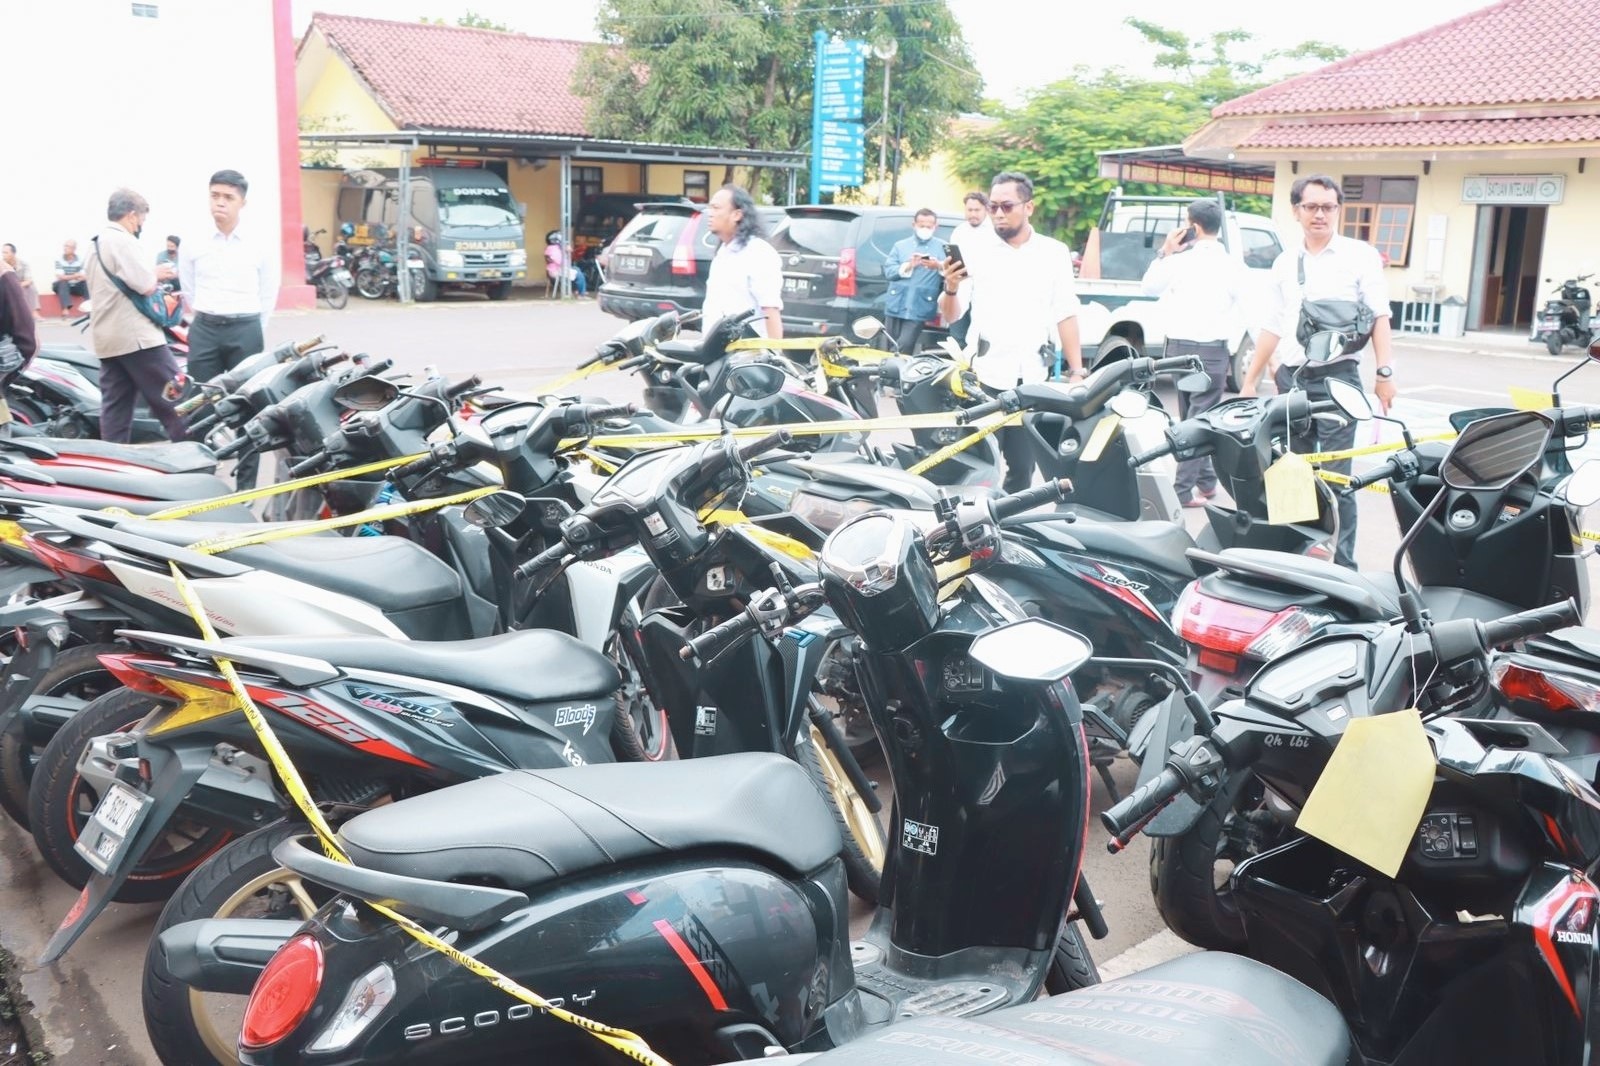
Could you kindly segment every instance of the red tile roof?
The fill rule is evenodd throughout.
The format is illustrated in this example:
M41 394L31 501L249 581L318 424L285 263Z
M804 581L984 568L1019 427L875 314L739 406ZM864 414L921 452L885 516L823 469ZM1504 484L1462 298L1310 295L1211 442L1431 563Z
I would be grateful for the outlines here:
M1330 149L1352 147L1450 147L1480 145L1514 145L1600 141L1600 115L1574 117L1543 117L1451 120L1433 119L1405 122L1346 122L1319 124L1266 123L1239 143L1241 149Z
M400 128L467 130L563 136L588 136L584 102L571 92L572 75L586 42L541 38L496 31L389 21L320 13L313 16L310 32L321 32L371 90L383 108Z
M1212 111L1216 118L1257 114L1297 114L1333 111L1366 111L1413 107L1451 107L1600 100L1600 0L1507 0L1377 49L1363 53L1222 104Z

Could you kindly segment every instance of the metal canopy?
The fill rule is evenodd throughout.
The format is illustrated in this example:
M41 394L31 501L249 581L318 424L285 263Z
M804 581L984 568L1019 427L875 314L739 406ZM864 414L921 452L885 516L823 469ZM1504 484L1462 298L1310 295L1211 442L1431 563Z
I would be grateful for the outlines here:
M1275 172L1272 164L1201 158L1186 155L1181 144L1097 152L1100 177L1122 182L1135 182L1242 195L1272 195Z
M771 168L798 171L809 166L808 154L798 151L773 151L718 147L601 140L567 136L456 130L417 129L368 133L300 133L301 146L329 148L448 148L471 149L494 155L558 158L565 155L577 159L652 163L698 163Z

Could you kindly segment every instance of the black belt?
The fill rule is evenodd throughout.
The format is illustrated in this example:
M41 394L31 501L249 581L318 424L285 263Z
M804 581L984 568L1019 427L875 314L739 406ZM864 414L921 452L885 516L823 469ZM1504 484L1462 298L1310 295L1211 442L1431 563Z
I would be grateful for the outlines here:
M223 324L253 320L259 320L261 316L257 313L251 313L227 315L222 315L205 312L196 312L194 317L197 322L210 322Z

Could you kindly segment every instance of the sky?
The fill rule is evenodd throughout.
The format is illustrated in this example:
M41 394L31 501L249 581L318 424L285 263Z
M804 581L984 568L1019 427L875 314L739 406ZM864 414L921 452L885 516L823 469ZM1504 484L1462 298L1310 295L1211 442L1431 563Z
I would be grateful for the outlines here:
M1291 47L1313 38L1356 52L1372 49L1486 6L1481 0L1343 0L1338 5L1310 8L1296 3L1236 5L1197 3L1193 0L1142 0L1136 5L1082 3L1069 5L1062 0L1009 0L1001 5L983 0L948 0L965 34L987 96L1015 105L1028 90L1069 76L1079 64L1096 70L1115 66L1137 76L1155 76L1154 51L1135 30L1122 23L1129 14L1201 40L1216 32L1241 28L1255 35L1249 47L1236 47L1231 54L1245 56ZM296 33L302 32L315 11L400 20L429 16L452 21L468 9L521 32L546 37L592 39L596 0L293 0ZM808 0L816 7L847 0Z

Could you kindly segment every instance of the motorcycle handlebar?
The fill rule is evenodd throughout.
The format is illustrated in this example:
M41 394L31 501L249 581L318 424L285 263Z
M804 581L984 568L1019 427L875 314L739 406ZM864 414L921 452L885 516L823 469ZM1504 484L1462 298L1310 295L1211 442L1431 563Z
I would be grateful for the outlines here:
M883 372L881 368L875 367L849 367L847 370L847 377L854 379L875 379L883 376Z
M1581 617L1574 599L1570 598L1560 603L1536 608L1494 621L1482 623L1481 630L1485 649L1504 645L1526 637L1580 624Z
M464 394L478 388L482 383L481 376L475 374L458 383L447 387L445 391L446 398L452 400L458 399Z
M290 353L285 358L304 355L321 345L324 341L324 335L319 334L307 340L293 344L290 348Z
M956 421L960 424L966 424L991 414L1006 411L1009 407L1009 403L1014 397L1013 393L1007 392L996 398L964 409L956 413Z
M1151 367L1152 373L1161 373L1181 371L1185 372L1204 371L1204 366L1197 356L1174 356L1154 360Z
M737 453L742 461L748 462L766 452L783 447L791 443L794 437L788 430L778 430L737 448Z
M996 520L1003 519L1044 504L1058 502L1065 499L1072 489L1072 484L1069 479L1061 478L1015 494L997 499L993 502L992 511Z
M300 477L312 472L329 458L329 454L325 449L315 452L310 456L290 466L288 472L291 477Z
M1156 459L1172 453L1175 449L1173 442L1169 439L1154 448L1130 457L1128 461L1129 468L1136 468Z
M215 453L216 459L228 459L233 458L255 446L248 435L242 434L231 441L219 448Z
M609 341L600 345L591 356L578 363L576 369L584 369L602 360L617 351L618 346Z
M648 354L642 354L619 362L614 369L621 370L629 370L648 365L652 360Z
M199 393L174 405L174 412L181 416L187 416L212 402L213 397L211 393L203 390Z
M441 461L441 457L431 452L419 458L406 463L392 470L389 475L391 481L412 477L425 472Z
M560 562L566 556L567 548L564 540L557 542L516 568L514 572L514 577L519 580L524 580L540 570Z
M1350 494L1373 484L1384 481L1396 476L1400 473L1400 468L1397 462L1391 458L1372 470L1360 475L1353 475L1349 483L1338 490L1342 494Z
M746 613L742 613L687 641L679 654L683 660L710 660L756 628L758 623Z
M1137 788L1134 792L1101 813L1102 826L1113 835L1107 846L1110 853L1115 854L1123 850L1138 832L1184 789L1185 778L1171 766L1167 766L1154 778Z

